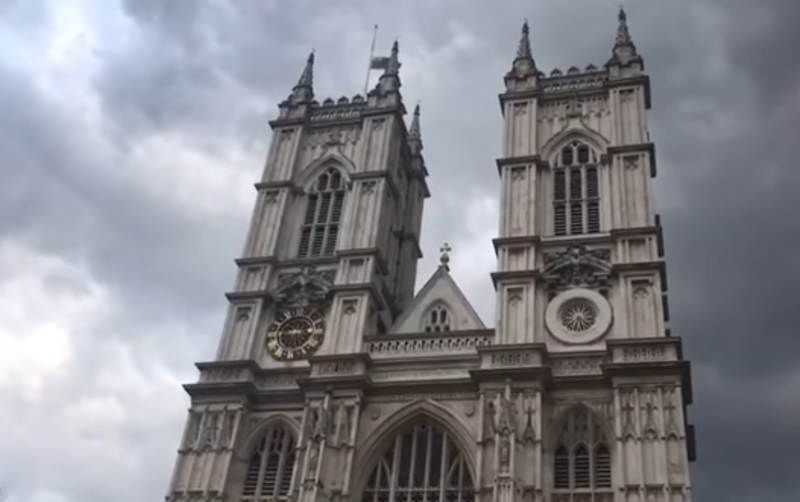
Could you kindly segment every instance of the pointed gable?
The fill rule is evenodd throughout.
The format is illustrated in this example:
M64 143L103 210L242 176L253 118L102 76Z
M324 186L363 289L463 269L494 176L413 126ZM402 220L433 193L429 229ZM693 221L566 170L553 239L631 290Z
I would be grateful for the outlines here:
M440 266L415 297L407 308L396 321L389 333L394 334L430 332L476 330L486 329L478 315L452 277L445 266Z

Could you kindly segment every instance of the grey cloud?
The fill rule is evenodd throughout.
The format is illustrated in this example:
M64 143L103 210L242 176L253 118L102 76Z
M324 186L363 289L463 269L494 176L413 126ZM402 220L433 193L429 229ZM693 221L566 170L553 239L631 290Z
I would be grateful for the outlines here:
M463 241L481 231L459 217L465 200L498 194L495 159L500 153L501 119L496 97L515 50L522 18L530 18L536 60L542 70L603 63L609 55L615 28L616 4L612 1L465 3L411 1L391 4L372 2L217 2L130 0L123 5L145 37L129 46L100 51L101 70L93 84L114 142L101 148L86 131L12 72L0 65L1 130L0 236L24 241L49 252L85 260L122 308L79 347L81 365L58 388L50 410L103 387L96 371L122 341L132 346L136 364L152 372L158 363L174 364L188 374L192 362L212 355L226 305L222 294L230 285L250 212L201 221L171 201L156 199L142 187L113 174L140 141L163 133L178 134L197 148L242 148L253 161L247 175L255 182L261 168L274 105L290 91L309 49L316 47L318 96L360 93L372 23L381 23L381 51L395 35L400 37L406 99L422 99L425 151L433 197L428 201L423 239L428 270L441 240ZM798 12L796 2L743 0L637 3L629 8L630 27L652 77L654 107L650 127L660 155L656 205L664 217L673 329L684 337L686 354L695 364L696 403L689 415L697 425L700 456L694 472L696 500L796 501L799 489L790 444L796 444L800 431L785 418L791 408L744 393L781 384L800 361L793 313L798 281L798 176L792 162L800 125L791 93L797 91L798 70L791 60ZM122 443L138 461L133 492L79 478L58 486L75 500L144 499L163 496L182 423L178 418L186 405L178 388L163 413L171 421L157 426L145 417L129 416ZM471 299L477 305L494 305L488 271L455 269L464 282L484 288ZM476 45L445 60L431 59L462 28L476 38ZM132 399L141 411L156 400ZM174 323L175 335L162 335L167 324ZM101 344L96 333L109 333Z

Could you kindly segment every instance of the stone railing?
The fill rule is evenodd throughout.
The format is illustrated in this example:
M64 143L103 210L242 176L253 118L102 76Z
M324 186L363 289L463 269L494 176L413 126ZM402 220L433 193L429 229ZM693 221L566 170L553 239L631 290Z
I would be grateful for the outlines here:
M568 76L549 79L544 79L541 85L542 89L545 93L554 93L571 91L572 92L587 89L602 88L606 80L606 76L600 75L584 74L579 76Z
M395 336L378 336L366 342L366 351L374 358L406 357L454 355L476 352L477 347L492 345L493 334L458 334L448 333L426 334Z

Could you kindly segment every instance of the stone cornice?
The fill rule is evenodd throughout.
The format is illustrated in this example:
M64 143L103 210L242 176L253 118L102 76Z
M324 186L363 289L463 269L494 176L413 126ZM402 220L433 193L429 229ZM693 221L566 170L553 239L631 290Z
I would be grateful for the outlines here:
M300 403L308 393L319 393L332 390L338 393L378 396L385 395L430 393L451 394L475 391L485 384L491 386L507 382L558 389L581 388L623 387L639 385L641 378L680 380L686 407L692 402L691 375L689 364L682 360L682 343L680 338L651 338L607 339L606 350L550 352L544 343L484 345L458 353L433 354L429 357L396 354L377 358L367 353L340 355L315 356L308 359L308 365L289 369L263 369L254 360L202 362L196 365L201 372L199 382L183 386L195 402L206 402L233 397L251 404ZM372 336L365 338L367 342L380 341L423 339L422 334ZM494 335L493 329L465 332L452 332L438 338L461 337L468 335ZM434 360L437 364L434 373L440 376L424 375Z
M258 191L271 189L278 190L287 188L293 191L296 191L298 187L289 180L282 180L278 181L264 181L255 183L254 186Z
M308 121L308 115L300 117L280 118L269 121L268 123L270 127L273 131L278 128L304 126Z
M642 86L644 88L645 96L645 107L649 110L652 104L651 99L651 91L649 74L640 74L639 75L620 78L612 77L607 80L606 84L606 88L609 89L620 87ZM643 67L643 62L640 62Z
M539 154L533 154L535 155L516 157L508 157L495 159L499 175L502 176L503 167L512 167L530 165L534 165L538 168L549 167L549 163L541 158Z
M607 147L606 151L609 156L630 154L645 153L648 155L650 164L650 172L651 178L655 178L657 174L655 144L652 142L647 142L645 143L641 143Z
M496 291L499 282L522 282L539 279L541 275L538 269L532 270L510 271L500 271L491 273L491 278Z
M610 363L603 366L603 373L606 377L614 382L618 382L627 378L632 378L639 379L642 377L679 377L680 379L684 405L689 406L693 400L693 393L691 379L691 371L690 364L686 361L676 361L651 361L636 363Z
M249 265L253 265L272 264L280 262L281 268L288 268L306 266L322 266L327 265L334 266L339 262L338 258L334 257L302 258L282 259L274 256L250 257L244 257L234 260L237 265L241 267Z
M380 249L376 247L370 247L368 248L354 248L339 250L336 253L336 257L340 259L343 258L350 258L367 257L371 256L375 258L376 265L379 273L386 276L389 272L387 262Z
M496 256L498 254L501 247L521 246L528 245L536 245L542 242L542 238L538 235L533 235L531 236L500 237L492 239L492 241Z
M393 197L395 198L399 197L400 192L388 170L376 170L372 171L368 171L353 173L350 177L352 181L366 181L384 179Z
M335 285L331 286L330 291L334 293L341 292L368 292L372 300L376 303L376 307L381 310L390 306L392 299L383 297L378 288L373 282L341 285Z
M419 338L443 338L452 338L468 336L494 336L495 330L491 328L486 329L450 331L433 333L426 332L394 334L376 335L368 335L363 338L365 342L400 340Z

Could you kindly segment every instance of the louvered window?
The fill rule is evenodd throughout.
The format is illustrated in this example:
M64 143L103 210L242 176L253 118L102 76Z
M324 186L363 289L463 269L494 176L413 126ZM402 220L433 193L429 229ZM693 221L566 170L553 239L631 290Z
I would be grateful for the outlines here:
M554 164L553 178L554 234L558 236L599 233L601 227L599 202L600 198L597 161L596 153L587 146L576 141L564 147L559 153Z
M564 418L559 431L558 444L553 456L553 487L556 491L582 493L592 492L597 493L609 493L612 484L611 456L603 431L595 416L584 408L580 407L575 409Z
M268 431L250 456L242 494L242 501L251 502L270 502L286 500L290 494L293 468L295 463L295 442L294 437L285 427L278 425Z
M345 181L340 172L334 168L330 168L319 176L307 196L307 206L300 239L298 254L299 258L310 258L331 256L335 253L341 221L345 195Z

